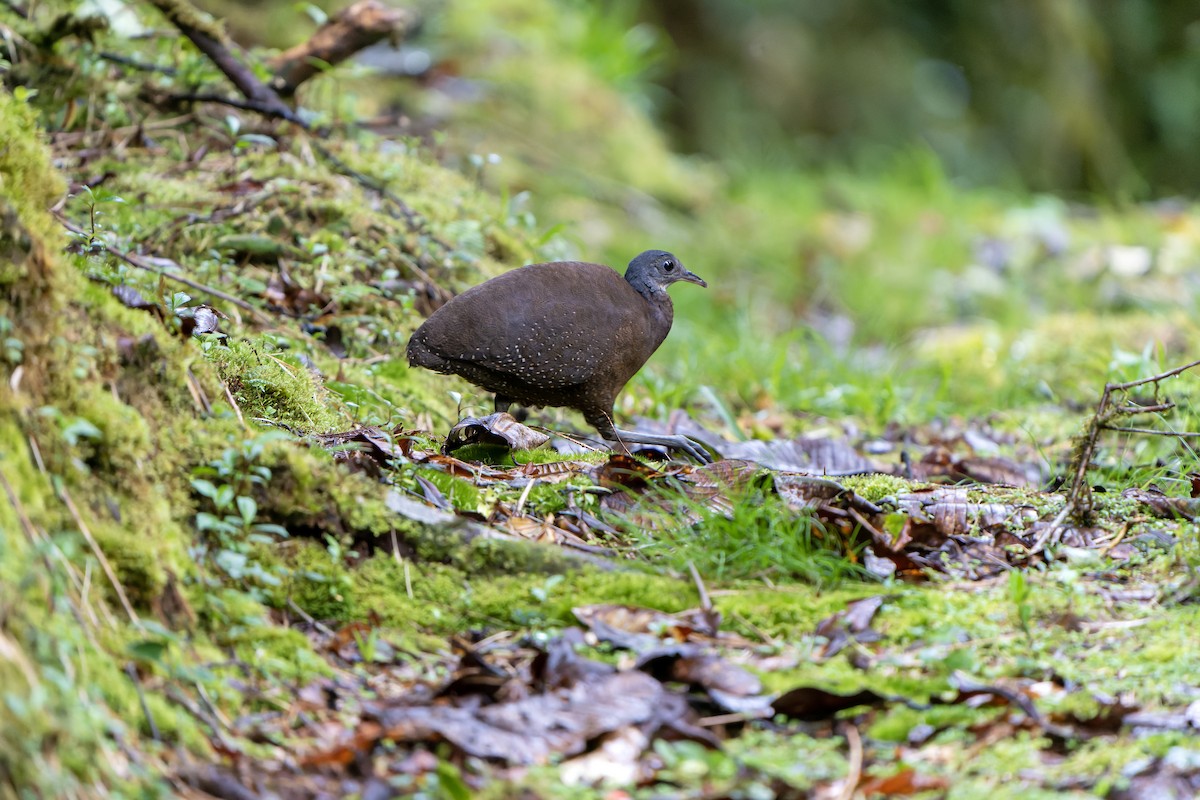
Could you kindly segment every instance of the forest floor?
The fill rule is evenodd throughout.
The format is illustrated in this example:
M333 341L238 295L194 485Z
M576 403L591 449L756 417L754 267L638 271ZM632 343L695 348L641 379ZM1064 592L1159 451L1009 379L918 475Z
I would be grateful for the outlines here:
M168 35L140 45L111 32L94 41L172 68L154 72L86 46L69 53L32 35L42 18L13 19L23 43L0 103L0 787L11 796L372 797L1190 797L1200 790L1200 550L1190 368L1200 336L1192 319L1200 236L1193 209L1172 203L1107 210L954 189L914 160L883 176L730 176L707 212L663 203L638 234L666 240L713 288L677 294L677 323L666 345L624 393L617 416L701 440L722 457L707 467L672 461L651 450L610 453L569 413L536 410L526 426L485 415L491 400L463 382L407 367L403 346L414 327L447 296L507 268L570 254L573 244L541 220L556 198L491 190L476 161L455 162L435 143L167 96L189 80L220 81L209 59ZM741 223L776 232L785 207L807 219L795 238L764 236L743 265L730 256ZM613 220L635 195L597 200L596 216Z

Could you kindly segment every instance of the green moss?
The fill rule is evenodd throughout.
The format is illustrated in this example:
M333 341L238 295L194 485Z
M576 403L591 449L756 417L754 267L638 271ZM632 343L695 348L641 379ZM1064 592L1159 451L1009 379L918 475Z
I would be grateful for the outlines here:
M923 485L894 476L878 473L865 475L847 476L837 481L870 502L877 502L885 497L894 496L916 490Z
M0 89L0 140L6 144L0 150L0 196L14 207L22 224L28 228L36 240L55 250L59 248L62 238L61 229L45 211L67 190L63 178L52 168L50 153L44 142L44 134L37 126L35 114L27 104ZM13 264L0 262L0 287L20 276L9 272Z
M103 522L92 525L92 532L100 548L112 566L130 601L135 607L146 608L160 595L166 582L166 576L162 551L167 542L146 538L141 531L109 522ZM110 601L115 601L115 596L110 596ZM105 581L105 588L112 591Z
M475 512L480 510L481 495L479 489L470 481L440 470L422 469L414 473L429 481L444 495L454 508L465 511Z
M355 572L353 584L355 603L365 613L376 613L390 626L410 631L419 628L452 629L459 624L471 601L471 593L465 573L451 566L433 563L399 562L393 555L381 553L363 562Z
M206 351L241 407L243 416L260 417L305 431L324 432L335 430L342 422L332 408L328 393L308 369L286 356L273 354L261 346L246 340L229 341L227 348L214 343Z
M289 599L317 620L347 620L359 615L356 592L352 591L353 585L351 575L344 564L334 560L328 548L311 541L294 541L281 544L278 548L282 564L286 566L286 576L281 586L271 592L274 606L284 607Z
M223 643L231 647L239 659L253 665L257 673L271 681L303 683L318 677L331 675L333 671L328 663L313 651L310 642L300 632L267 623L232 630Z

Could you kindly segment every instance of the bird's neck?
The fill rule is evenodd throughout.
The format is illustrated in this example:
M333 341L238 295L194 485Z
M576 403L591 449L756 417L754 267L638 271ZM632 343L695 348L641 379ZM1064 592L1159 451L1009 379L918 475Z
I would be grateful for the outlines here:
M673 321L673 304L670 296L664 287L635 279L628 282L646 301L652 309L654 320L668 331Z

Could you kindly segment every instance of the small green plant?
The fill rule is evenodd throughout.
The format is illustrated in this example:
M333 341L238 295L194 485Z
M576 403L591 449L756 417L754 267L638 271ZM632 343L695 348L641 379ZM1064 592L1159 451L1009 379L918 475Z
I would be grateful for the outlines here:
M89 219L88 230L82 238L86 238L87 252L100 252L104 246L98 240L104 228L101 220L104 215L102 206L106 204L125 203L125 199L102 187L93 188L84 184L82 189L84 201L87 207Z
M279 577L260 563L254 555L254 547L274 542L276 537L288 537L288 531L280 525L258 521L258 505L253 496L255 488L265 485L271 476L270 468L257 463L267 443L283 435L276 433L268 433L243 442L240 448L227 448L220 457L195 470L191 485L196 494L207 500L208 509L196 512L195 526L202 535L193 546L192 555L199 560L208 560L222 572L235 580L250 579L263 585L276 586L280 584Z
M732 492L705 505L674 489L647 496L644 508L649 511L653 529L640 525L634 536L641 551L684 571L691 560L706 579L721 580L755 578L770 580L801 580L823 585L835 584L851 576L866 576L852 556L858 547L836 530L825 526L808 509L796 510L766 488L753 487L747 490Z
M1032 637L1031 624L1033 611L1031 603L1031 588L1024 571L1014 570L1009 573L1008 588L1016 619L1022 631L1028 640Z
M562 574L549 576L541 586L535 586L530 589L530 593L538 602L543 603L547 601L552 590L565 579Z
M0 314L0 351L4 360L13 365L20 364L24 358L24 341L12 335L14 326L9 318Z

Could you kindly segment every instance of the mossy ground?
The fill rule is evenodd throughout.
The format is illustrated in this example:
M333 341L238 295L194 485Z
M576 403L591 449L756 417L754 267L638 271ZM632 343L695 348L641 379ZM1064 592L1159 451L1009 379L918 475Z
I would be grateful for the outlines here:
M689 407L707 423L770 436L855 426L876 432L950 415L981 418L1055 461L1104 381L1139 377L1181 361L1198 343L1185 264L1200 240L1193 225L1137 208L1077 216L1055 201L960 192L918 154L881 176L722 172L672 154L637 106L638 69L577 60L589 25L552 37L507 1L477 12L452 4L442 22L464 62L483 67L501 89L462 115L454 132L502 160L449 167L421 142L346 135L326 143L347 163L388 183L421 223L317 156L308 136L246 116L200 108L149 147L101 148L87 162L64 159L72 180L112 173L99 187L73 192L60 210L86 234L69 238L47 211L66 191L38 126L56 129L58 153L74 153L70 135L104 136L61 113L67 99L104 98L109 128L133 122L133 80L67 82L28 101L0 92L0 471L13 496L0 501L0 790L29 785L50 796L166 790L152 759L177 745L211 759L209 723L178 698L234 716L275 703L330 667L303 636L278 621L295 610L331 623L376 619L383 636L425 654L467 629L552 633L575 622L573 607L615 602L680 612L700 602L686 562L697 563L728 628L773 650L814 651L817 623L867 594L893 594L877 618L872 669L860 670L845 656L762 673L771 691L807 684L925 698L947 691L955 670L985 679L1056 677L1084 688L1038 701L1046 712L1088 705L1088 692L1132 692L1148 710L1183 705L1197 661L1194 606L1168 600L1200 563L1195 525L1175 525L1176 547L1147 546L1132 564L1068 561L1029 575L1025 594L1006 583L906 585L864 582L845 553L799 540L807 529L778 505L748 497L731 515L626 541L637 557L623 571L568 570L559 552L487 540L464 545L445 530L397 518L386 497L427 478L460 511L486 514L521 491L404 463L383 482L345 470L307 435L365 425L420 431L424 441L488 399L461 382L406 367L399 354L419 315L421 269L455 290L517 264L579 253L617 264L645 246L687 241L686 263L711 281L710 293L680 294L675 331L617 405L620 418ZM956 706L920 711L893 706L865 729L873 757L888 766L916 726L934 725L937 771L954 779L953 797L1001 796L1026 768L1118 786L1124 766L1187 741L1175 733L1083 743L1048 765L1041 740L1021 734L978 749L973 731L997 712ZM668 770L685 788L736 780L743 765L802 789L844 775L848 765L839 739L755 730L719 754L663 744ZM1174 441L1113 437L1096 476L1117 488L1150 482L1183 495L1190 454ZM90 246L93 242L176 262L181 275L254 304L268 324L154 271L137 269ZM1126 240L1161 248L1161 270L1135 281L1109 269L1105 247ZM177 308L211 301L232 316L227 337L182 338ZM1001 272L977 262L975 243L1005 235L1017 248ZM900 479L868 475L846 483L872 501L912 488ZM545 516L566 507L561 485L541 484L527 494L527 508ZM833 315L856 320L850 342L796 321ZM112 286L131 287L165 311L166 323L113 297ZM1037 243L1043 223L1069 231L1073 244L1055 256ZM1134 510L1114 492L1098 496L1103 522L1117 524ZM540 15L598 24L583 5L542 3ZM138 619L133 621L81 532L88 528ZM180 69L217 80L202 58L173 44ZM506 466L555 458L537 450L494 460ZM496 49L492 34L502 20L514 37L512 50ZM530 141L511 135L525 118L540 120ZM1183 404L1196 390L1186 377L1171 392ZM562 796L545 771L528 782ZM556 426L579 420L548 411L541 419ZM1187 405L1171 424L1198 427ZM147 755L144 764L121 758L127 747ZM248 669L260 692L242 691ZM104 46L131 46L104 33Z

